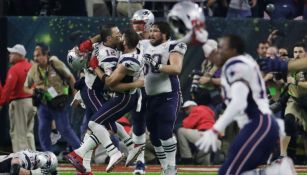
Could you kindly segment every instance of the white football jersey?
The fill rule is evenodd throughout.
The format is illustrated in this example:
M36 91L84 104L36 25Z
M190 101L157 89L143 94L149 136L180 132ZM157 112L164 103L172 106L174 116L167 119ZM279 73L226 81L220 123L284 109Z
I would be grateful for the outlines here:
M150 65L146 64L145 65L144 69L145 81L145 90L147 95L155 95L163 93L172 92L176 92L180 91L180 86L179 79L177 75L170 75L165 73L161 73L160 71L152 69ZM152 46L149 40L142 40L140 48L141 48L141 54L149 54L157 63L166 65L170 64L169 61L169 57L171 52L178 52L184 55L186 51L187 47L185 43L174 41L169 40L157 46Z
M95 43L93 46L92 58L93 56L97 56L100 68L108 75L109 75L113 72L116 67L118 60L119 53L114 49L106 46L102 43ZM92 89L92 87L96 78L97 78L96 74L93 73L93 71L86 70L84 71L85 75L85 82L89 89Z
M141 56L135 52L133 53L129 53L121 55L119 59L118 64L121 64L127 68L130 72L126 75L122 81L122 82L126 83L130 83L139 78L144 65L144 63L139 57ZM134 90L130 90L131 95L132 94L136 92L136 89L132 89Z
M222 96L224 101L226 105L231 101L232 95L230 90L231 84L235 82L240 81L246 84L250 90L248 97L248 105L243 114L237 114L237 121L242 123L242 117L244 116L249 119L255 117L259 116L261 114L271 114L271 111L269 107L269 102L267 98L265 83L263 79L257 63L253 59L253 58L248 55L240 55L230 59L226 61L222 68L221 82Z
M11 158L19 158L20 162L19 163L22 168L29 170L37 169L39 165L39 161L36 157L39 153L40 152L29 150L24 150L16 153L12 153L6 156L2 156L0 160L0 162L4 161Z

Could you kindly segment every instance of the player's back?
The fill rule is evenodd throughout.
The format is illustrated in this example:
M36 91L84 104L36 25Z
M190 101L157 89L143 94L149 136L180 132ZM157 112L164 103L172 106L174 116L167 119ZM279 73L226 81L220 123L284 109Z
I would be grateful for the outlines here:
M145 77L145 86L146 94L149 95L155 95L163 93L173 92L177 92L180 91L180 86L179 79L177 75L172 75L160 72L160 71L153 69L150 65L146 64L145 65L144 71ZM182 54L185 54L186 49L186 45L183 43L177 43L179 42L169 40L157 46L153 46L151 45L149 40L144 40L143 42L142 40L143 46L143 54L148 54L159 64L169 65L170 63L169 57L171 52L178 52Z
M232 58L227 60L222 69L221 83L222 85L222 95L225 102L227 105L231 100L232 96L230 88L233 83L240 81L244 83L250 89L248 96L247 101L248 99L248 105L245 110L245 114L250 118L252 118L261 114L271 114L267 97L266 91L265 84L258 66L256 62L248 55L240 55Z
M135 52L132 53L128 53L121 55L118 61L118 64L122 64L128 71L127 75L124 78L121 82L126 83L130 83L139 78L144 65L143 61L139 58L141 56ZM134 89L129 91L131 92L129 93L135 93L136 90Z

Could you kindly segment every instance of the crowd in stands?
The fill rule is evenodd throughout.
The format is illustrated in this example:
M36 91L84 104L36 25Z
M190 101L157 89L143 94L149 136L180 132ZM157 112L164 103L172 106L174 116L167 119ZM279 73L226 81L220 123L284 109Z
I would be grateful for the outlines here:
M143 0L133 1L99 0L68 0L64 1L56 0L30 0L26 1L18 0L12 0L10 1L5 1L4 7L5 5L4 15L13 16L34 16L38 15L47 16L106 16L131 17L134 12L140 9L145 8L151 10L156 17L164 17L170 9L176 2L174 1L141 1ZM246 18L251 17L255 18L278 19L307 19L307 4L306 0L269 0L265 1L259 0L209 0L207 1L195 1L203 7L206 16L236 18Z

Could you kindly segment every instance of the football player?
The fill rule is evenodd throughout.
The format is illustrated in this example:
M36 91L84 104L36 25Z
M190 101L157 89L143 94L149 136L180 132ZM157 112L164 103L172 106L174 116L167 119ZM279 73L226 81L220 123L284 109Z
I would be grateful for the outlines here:
M162 173L171 174L176 174L176 162L175 162L177 143L176 139L173 135L174 124L175 124L177 113L180 107L181 99L181 95L180 84L178 76L180 74L182 67L182 61L187 47L185 43L170 40L170 34L171 30L168 24L164 22L155 22L150 30L150 40L143 40L142 43L144 49L143 53L143 57L146 63L144 72L145 78L145 89L147 96L147 115L146 120L148 130L150 133L150 138L162 167Z
M9 173L12 175L45 175L56 175L57 173L56 169L58 165L58 161L56 155L55 157L54 153L48 151L44 152L33 151L29 150L25 150L7 155L0 156L0 173Z

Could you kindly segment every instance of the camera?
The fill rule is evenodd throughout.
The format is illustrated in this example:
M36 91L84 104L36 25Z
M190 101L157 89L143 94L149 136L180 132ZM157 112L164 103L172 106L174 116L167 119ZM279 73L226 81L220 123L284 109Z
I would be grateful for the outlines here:
M32 98L33 106L34 106L38 107L41 102L42 98L43 99L45 91L43 89L37 88L35 89L34 90Z
M190 92L193 93L197 92L199 88L199 80L201 76L202 72L200 70L195 69L191 71L193 72L188 76L191 78L192 78L192 83L190 88Z

